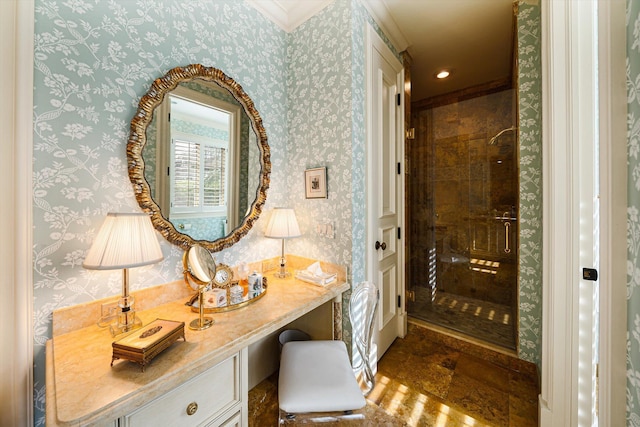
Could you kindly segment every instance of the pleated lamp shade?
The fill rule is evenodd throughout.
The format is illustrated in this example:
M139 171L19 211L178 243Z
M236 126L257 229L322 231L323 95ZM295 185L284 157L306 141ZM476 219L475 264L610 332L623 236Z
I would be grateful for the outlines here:
M105 270L137 267L155 263L163 260L163 255L150 218L146 213L109 213L95 238L82 266L87 269Z
M265 236L271 238L280 238L284 239L288 238L297 237L301 235L295 214L293 209L289 208L274 208L265 231Z

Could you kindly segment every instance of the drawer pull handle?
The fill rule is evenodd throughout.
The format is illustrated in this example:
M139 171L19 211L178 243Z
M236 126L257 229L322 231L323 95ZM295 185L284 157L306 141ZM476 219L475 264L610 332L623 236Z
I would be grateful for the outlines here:
M194 415L196 412L198 408L198 404L195 402L191 402L187 407L186 411L189 416Z

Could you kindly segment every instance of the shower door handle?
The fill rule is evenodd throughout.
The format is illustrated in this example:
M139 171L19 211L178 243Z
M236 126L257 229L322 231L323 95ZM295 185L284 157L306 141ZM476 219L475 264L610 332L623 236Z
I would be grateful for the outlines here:
M379 241L376 241L375 245L375 249L378 250L381 248L384 251L386 248L386 243L384 242L380 243Z
M505 232L505 245L504 252L508 254L509 253L511 252L510 245L510 228L511 224L508 220L504 222Z

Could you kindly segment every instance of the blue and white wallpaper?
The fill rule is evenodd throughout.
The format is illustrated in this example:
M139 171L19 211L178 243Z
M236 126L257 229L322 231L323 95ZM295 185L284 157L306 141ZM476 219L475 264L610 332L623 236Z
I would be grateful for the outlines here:
M640 427L640 156L640 1L627 1L627 58L626 69L628 112L627 118L628 134L627 148L628 162L628 186L627 237L628 258L627 263L627 298L628 302L627 329L627 423L628 427Z
M344 195L351 194L352 140L351 60L352 56L351 37L351 13L348 1L336 1L289 34L286 61L288 65L287 85L288 109L288 142L286 188L290 189L289 204L295 207L297 218L303 234L301 238L288 240L287 245L288 250L295 253L305 253L309 258L327 257L326 261L347 265L351 263L351 220L352 215L351 198ZM304 176L305 169L327 166L328 199L305 199ZM320 238L315 235L315 222L320 220L335 221L335 239Z
M518 91L519 133L519 190L520 194L519 223L519 309L518 356L537 365L539 369L541 361L542 317L542 130L541 35L540 7L521 0L518 5Z
M292 250L304 250L311 258L323 256L329 261L351 266L354 273L353 282L364 280L365 185L364 74L364 23L373 21L364 8L357 0L335 2L291 33L287 52L289 99L289 174L287 187L292 189L291 202L296 205L296 214L302 228L312 230L316 221L334 221L337 239L318 238L311 233L287 243ZM328 199L304 199L304 169L327 166Z

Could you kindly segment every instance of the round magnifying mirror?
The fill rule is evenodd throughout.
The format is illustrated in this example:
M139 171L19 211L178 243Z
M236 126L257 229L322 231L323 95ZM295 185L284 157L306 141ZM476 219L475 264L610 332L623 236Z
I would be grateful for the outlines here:
M204 317L204 292L210 285L216 274L216 266L215 261L211 253L203 247L199 245L194 245L186 251L183 259L185 280L191 287L198 290L199 318L194 320L189 324L189 328L193 330L203 330L209 328L215 321L209 317Z
M194 277L199 285L206 284L208 285L213 279L216 273L216 265L212 254L203 247L199 245L195 245L187 251L188 265L192 277Z

